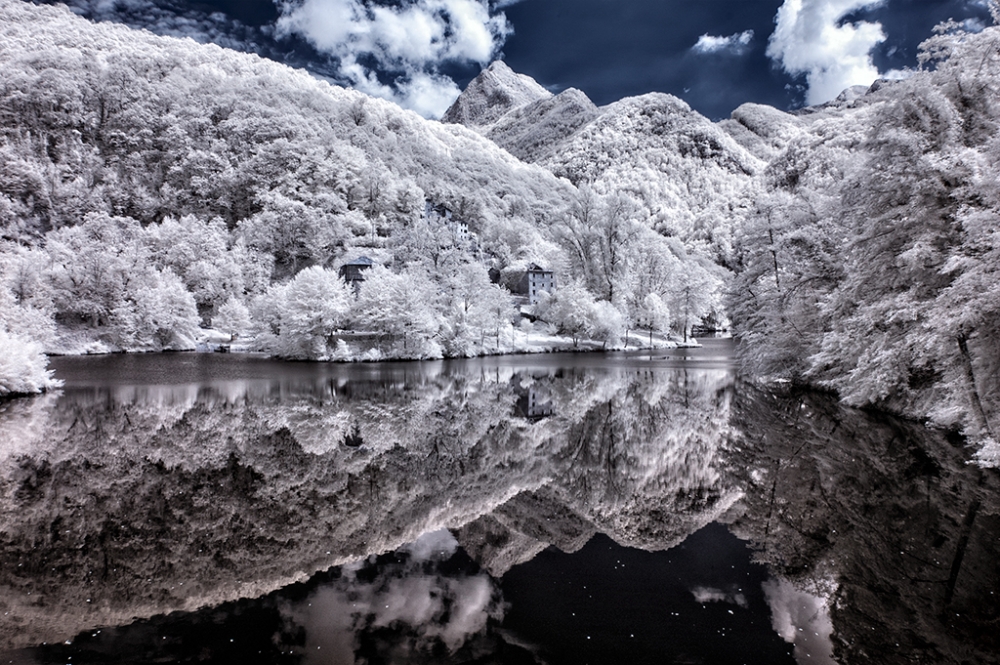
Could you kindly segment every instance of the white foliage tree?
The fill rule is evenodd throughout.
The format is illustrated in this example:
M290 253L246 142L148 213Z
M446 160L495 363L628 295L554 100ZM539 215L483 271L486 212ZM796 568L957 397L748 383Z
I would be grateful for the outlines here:
M637 326L647 331L649 338L649 347L653 347L653 333L668 331L671 323L670 310L666 303L656 293L649 293L643 299L641 307L638 312Z
M484 266L472 263L464 263L457 266L444 280L449 302L445 312L445 319L448 324L448 334L444 342L446 351L452 356L473 356L491 352L497 353L510 349L501 342L502 333L511 330L511 323L516 314L509 291L491 283Z
M348 287L335 271L313 266L300 272L287 284L273 286L263 298L257 320L268 327L260 342L266 349L282 357L310 359L321 359L329 356L329 341L332 334L343 326L352 303L352 295Z
M361 328L389 336L393 342L399 341L399 354L405 357L440 357L442 351L437 339L443 322L435 306L436 298L434 283L426 272L420 271L394 273L383 266L376 265L366 272L354 310L353 318Z
M541 320L553 324L559 333L570 336L575 347L582 338L589 337L594 329L594 317L596 301L591 293L579 281L571 281L561 286L552 294L542 297L536 307L536 314Z
M115 340L123 349L142 351L169 350L194 350L200 321L194 296L186 290L183 280L169 270L149 272L134 280L128 296L121 301L110 314L115 333Z
M159 224L151 225L146 229L151 258L159 269L169 269L182 279L200 307L209 308L219 305L232 295L241 295L245 292L244 274L238 259L244 258L240 252L232 252L229 248L229 234L221 217L206 221L194 215L187 215L177 220L168 217Z
M0 396L36 393L61 385L47 368L48 360L39 341L52 338L54 325L50 314L18 301L5 283L0 282Z
M594 340L600 341L605 349L619 347L626 332L625 318L618 308L607 301L597 301L593 306L591 315L592 321L592 328L591 333Z
M249 308L241 301L232 295L228 300L219 307L212 319L212 326L216 329L237 338L246 334L252 329L252 322Z
M41 392L61 385L61 381L54 378L52 371L47 369L48 360L39 344L27 338L13 334L0 327L0 397L32 394Z
M52 231L47 236L46 249L51 259L50 276L56 310L65 317L73 317L95 328L109 324L111 313L123 300L134 279L146 271L149 264L149 253L142 228L136 220L126 217L115 217L102 213L92 213L87 216L81 224Z

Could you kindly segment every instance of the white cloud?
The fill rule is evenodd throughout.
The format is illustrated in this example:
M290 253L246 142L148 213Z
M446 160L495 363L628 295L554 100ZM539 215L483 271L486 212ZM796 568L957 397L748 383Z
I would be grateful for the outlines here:
M883 79L895 81L908 79L917 71L913 69L891 69L880 74L880 78Z
M746 31L727 36L726 37L703 34L692 48L694 52L702 54L726 52L741 56L749 51L749 46L754 36L754 30L746 30Z
M780 62L785 70L792 74L806 74L808 86L806 100L807 104L818 104L836 98L842 90L854 85L870 85L879 75L871 57L872 48L886 39L880 23L864 22L840 25L841 20L851 12L879 5L885 0L785 0L776 16L776 28L770 39L766 55Z
M391 99L426 116L433 117L441 115L460 92L453 80L439 73L439 67L447 62L488 64L512 30L503 13L491 15L487 4L480 0L408 0L397 6L368 6L361 0L302 0L281 3L282 14L277 23L277 36L300 35L320 51L340 59L342 74L350 85L370 94ZM384 77L388 75L392 80L390 84L379 82L376 70Z
M968 32L976 33L981 32L988 27L985 21L979 18L973 17L965 19L962 23L962 29Z

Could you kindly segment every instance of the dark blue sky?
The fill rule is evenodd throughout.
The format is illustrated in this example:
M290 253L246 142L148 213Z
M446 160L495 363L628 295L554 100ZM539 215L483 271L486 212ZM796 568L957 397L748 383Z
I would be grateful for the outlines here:
M818 99L819 90L838 91L845 85L870 81L871 76L916 65L917 46L939 21L952 17L975 28L989 22L984 0L803 0L800 15L789 18L789 31L781 53L766 52L783 0L491 0L492 54L554 91L576 86L600 105L653 90L675 94L712 119L724 118L738 105L751 100L787 109ZM164 34L184 35L258 53L309 70L333 80L392 98L430 116L477 73L490 54L475 46L476 24L464 27L448 13L482 0L296 0L292 3L263 0L115 0L67 0L77 12L92 19L120 21ZM394 26L363 10L378 5L395 9L398 16L420 15L440 19L444 32L425 46L435 53L414 55L419 49L385 43ZM859 53L832 52L819 42L853 28L859 22L877 23L882 33ZM362 8L362 15L354 19L363 29L350 35L356 47L330 44L344 7ZM833 32L809 34L804 26L815 26L819 16ZM298 20L279 26L280 16L292 17L301 10Z
M505 61L515 70L529 75L545 85L559 88L576 87L587 93L596 104L603 105L624 97L657 90L674 94L710 117L727 116L734 107L749 100L786 108L795 100L795 93L784 88L796 82L769 61L764 52L780 0L705 0L701 1L639 0L616 2L605 0L529 0L507 9L507 15L516 30L503 47ZM737 55L727 52L696 54L691 49L703 34L723 36L754 30L748 53Z
M530 75L544 85L557 88L578 87L598 104L606 104L626 96L661 90L682 98L697 110L714 119L725 117L739 104L753 101L785 109L803 104L804 75L791 76L765 55L768 40L775 27L775 17L782 0L526 0L505 10L515 30L503 48L504 60L516 71ZM879 7L846 15L845 20L880 21L887 39L873 49L873 60L881 72L915 66L919 43L931 35L934 26L947 19L988 18L988 11L980 4L958 0L890 0ZM754 36L745 53L737 55L727 51L698 54L690 49L703 34L725 36L753 29Z

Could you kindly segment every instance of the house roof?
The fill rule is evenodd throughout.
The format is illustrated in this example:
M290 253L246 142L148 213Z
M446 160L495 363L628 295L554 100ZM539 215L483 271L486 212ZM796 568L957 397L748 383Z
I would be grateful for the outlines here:
M370 266L374 265L374 261L368 257L364 256L359 256L343 265L362 266Z

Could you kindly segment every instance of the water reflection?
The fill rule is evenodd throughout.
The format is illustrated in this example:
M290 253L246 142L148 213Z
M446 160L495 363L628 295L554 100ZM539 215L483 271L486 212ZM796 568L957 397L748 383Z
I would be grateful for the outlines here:
M815 663L819 665L834 664L832 639L833 627L830 615L831 590L835 588L835 583L823 579L808 589L796 585L786 578L775 578L764 583L763 588L772 615L772 625L776 633L793 646L795 660L799 663Z
M825 396L812 393L771 394L744 389L732 412L734 427L742 433L735 457L746 490L740 514L733 522L732 530L755 544L757 555L781 579L770 588L776 628L800 649L826 652L831 648L810 638L831 632L833 658L840 663L880 662L994 663L1000 651L1000 500L998 474L969 464L969 450L956 438L883 415L842 409Z
M9 648L58 640L93 627L123 624L131 619L263 595L327 569L398 548L430 531L447 528L495 574L553 543L572 551L600 530L625 543L665 549L716 517L737 497L713 459L725 441L732 379L727 371L651 371L646 362L597 368L550 365L537 366L481 362L446 369L444 365L388 367L380 374L369 367L323 370L320 376L293 375L269 382L255 379L143 386L69 381L62 396L7 403L0 427L3 544L0 585L12 591L1 599L0 635ZM521 417L518 402L527 387L546 398L547 418ZM516 550L493 548L497 540L479 538L488 528L501 529Z
M306 664L354 663L357 657L370 662L417 662L436 652L453 655L461 649L472 650L475 643L483 640L489 619L502 619L503 610L499 590L491 577L482 572L442 571L443 564L453 559L459 544L446 529L426 534L397 552L393 559L378 566L367 560L344 566L338 579L317 589L303 601L289 606L285 613L287 619L304 630L305 636L301 649Z
M879 416L844 410L823 395L770 394L738 383L723 363L641 358L553 357L349 366L279 365L253 359L177 357L110 359L108 376L93 375L83 361L70 358L64 394L0 404L0 651L72 639L109 661L111 634L178 636L161 658L211 660L231 648L205 634L201 651L188 644L193 627L214 622L238 634L252 618L266 639L244 642L240 662L457 662L490 656L494 662L573 662L623 654L621 641L648 622L674 626L670 639L646 636L629 647L635 663L656 653L721 662L950 662L994 662L998 609L998 476L968 465L964 448L931 431ZM609 624L587 644L568 616L557 619L548 580L577 568L582 605L604 575L613 580L601 602ZM54 662L69 654L50 650L8 652ZM729 531L751 543L760 570ZM635 613L634 600L653 593L650 609ZM705 636L737 637L708 648ZM579 588L558 590L566 604ZM157 365L182 360L178 371Z

